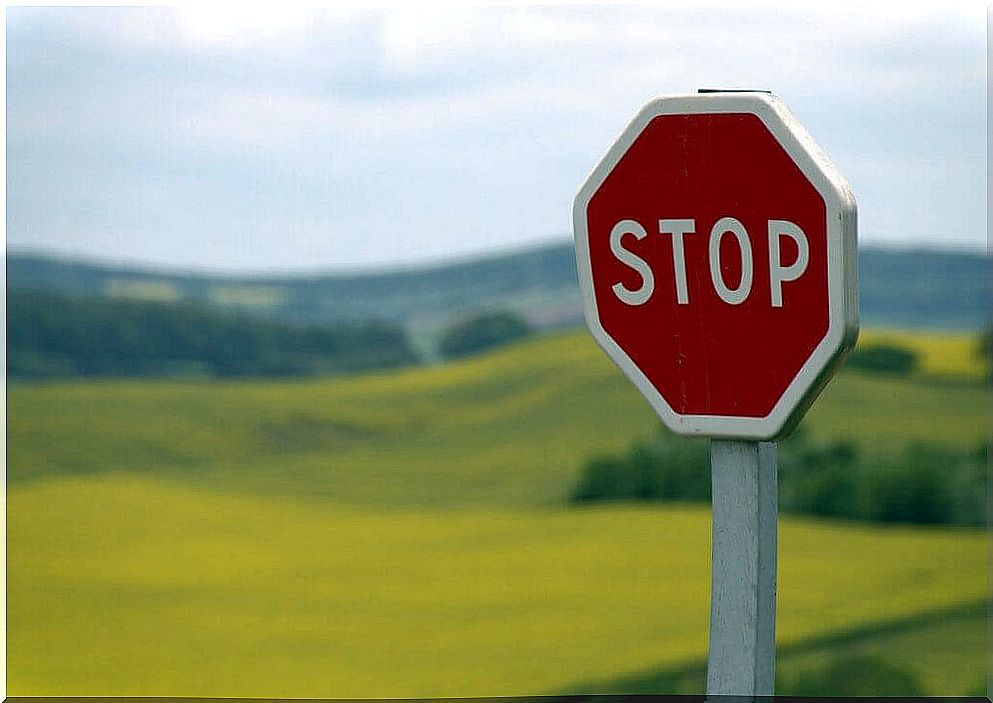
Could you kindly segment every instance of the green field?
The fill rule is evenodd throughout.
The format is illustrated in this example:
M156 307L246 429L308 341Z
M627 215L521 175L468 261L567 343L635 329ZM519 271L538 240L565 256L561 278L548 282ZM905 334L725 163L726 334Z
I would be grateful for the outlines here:
M640 673L693 665L706 653L709 564L709 512L701 506L566 508L563 500L591 453L618 451L658 430L650 409L582 333L540 339L450 366L351 378L269 382L121 382L23 385L8 390L8 694L13 695L390 696L516 695L580 690L590 682L623 682ZM826 641L826 637L977 602L986 592L985 536L977 530L848 525L786 516L781 524L778 641L786 649ZM805 423L815 437L852 437L874 451L895 450L914 438L973 448L988 432L988 400L974 367L957 373L899 379L844 372L831 383ZM947 654L916 663L931 694L969 693L982 677L982 660L964 651L970 639L933 623L891 631L872 645L895 656L936 647Z
M13 492L9 504L8 691L16 695L407 696L513 695L562 690L596 673L602 678L694 658L706 649L709 565L709 525L705 508L614 508L595 510L370 511L322 501L218 496L157 481L115 476L53 481ZM786 518L782 521L778 641L784 645L813 635L981 598L985 587L981 532L845 527Z
M893 329L869 329L862 332L859 339L859 346L882 344L898 346L914 351L920 355L922 373L933 378L941 378L953 380L981 380L986 369L979 352L979 341L975 335L951 332L909 331Z
M645 401L583 333L536 339L489 355L446 366L355 377L285 381L176 382L172 381L81 382L17 387L9 390L8 477L13 482L57 474L95 474L113 470L140 471L229 490L300 493L368 505L529 506L561 504L584 460L594 453L617 451L657 431L658 422ZM812 435L825 438L848 437L878 452L901 449L909 439L928 440L971 449L986 437L989 427L987 390L973 377L900 379L844 372L833 380L804 423Z
M814 695L809 691L797 691L797 680L807 672L821 668L842 657L858 657L869 667L882 659L891 667L910 674L916 685L911 691L895 683L889 691L877 695L922 695L926 693L962 691L968 695L986 695L985 667L989 658L987 643L987 602L979 601L944 608L932 607L923 612L882 622L867 622L844 630L811 637L778 646L776 662L777 695ZM694 694L705 690L706 662L702 657L687 664L651 667L631 674L589 681L579 686L581 693L653 694L659 691ZM862 689L848 695L869 695L869 691ZM819 695L829 694L830 690L820 689Z

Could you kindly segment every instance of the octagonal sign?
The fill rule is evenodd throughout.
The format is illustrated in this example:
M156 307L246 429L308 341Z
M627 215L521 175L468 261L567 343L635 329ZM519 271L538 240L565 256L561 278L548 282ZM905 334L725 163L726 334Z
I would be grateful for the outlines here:
M856 204L848 185L781 100L767 94L742 92L666 96L652 101L639 112L579 190L573 212L577 261L587 323L598 343L647 398L668 428L679 434L748 439L773 439L785 435L801 417L855 341L858 330L856 274Z

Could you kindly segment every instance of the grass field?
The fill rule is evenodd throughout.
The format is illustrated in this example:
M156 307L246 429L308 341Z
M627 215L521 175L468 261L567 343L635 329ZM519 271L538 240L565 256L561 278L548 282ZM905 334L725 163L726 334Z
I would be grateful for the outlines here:
M928 376L958 380L965 379L978 380L982 378L986 370L979 349L979 341L975 335L966 333L918 331L909 331L894 329L868 329L860 334L859 345L866 346L877 344L887 344L906 348L917 353L921 361L920 372Z
M99 479L61 479L18 489L9 499L8 595L8 692L13 695L452 696L531 694L565 689L589 677L604 678L695 658L706 649L709 567L709 522L706 508L614 508L587 510L370 511L319 500L216 495L142 478L110 475ZM839 526L785 518L781 528L778 642L785 644L827 632L981 598L984 591L983 535L977 531Z
M457 364L362 377L271 382L111 382L19 386L8 390L8 691L9 695L400 696L508 695L559 692L698 662L706 650L709 567L709 512L699 506L565 508L564 497L591 453L619 450L657 430L651 410L582 333L535 340ZM981 599L985 588L985 542L980 531L850 525L784 517L781 522L778 641L785 646L822 641L827 635L886 624ZM852 438L880 452L920 438L972 449L988 432L988 397L972 367L960 372L900 379L844 372L834 380L807 418L811 435ZM969 693L982 676L981 661L958 651L972 641L931 623L872 640L895 655L936 647L946 654L921 662L930 694ZM926 355L942 356L945 347L927 340L918 342Z
M782 644L776 650L776 695L801 695L796 688L797 680L806 672L818 669L841 657L858 657L868 666L881 660L906 673L917 683L913 691L895 683L886 695L904 696L961 692L966 695L986 695L985 667L989 658L987 644L987 603L979 601L944 608L933 607L924 612L882 622L867 622L842 631L813 636L794 643ZM706 678L706 660L701 658L686 664L654 667L630 674L589 681L577 688L584 693L651 694L661 691L688 694L704 691Z
M649 406L583 333L535 340L482 357L449 366L351 378L239 382L108 382L25 386L9 390L8 475L12 483L41 475L98 473L111 470L144 471L228 489L318 495L366 505L548 505L562 502L584 461L594 453L615 452L657 431L658 423ZM889 378L846 372L836 377L808 415L806 425L814 436L852 438L871 451L901 450L908 440L928 440L973 449L989 432L987 391L978 381Z

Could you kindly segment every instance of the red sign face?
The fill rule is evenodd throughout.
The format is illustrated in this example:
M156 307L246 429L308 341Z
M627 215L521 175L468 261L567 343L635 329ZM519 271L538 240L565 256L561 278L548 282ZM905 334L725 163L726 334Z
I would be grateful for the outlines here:
M847 186L780 102L766 95L741 93L663 98L647 105L592 175L577 197L575 213L578 260L589 326L600 343L649 399L667 425L679 433L770 439L788 430L827 380L828 372L854 341L857 330L854 289L855 207Z

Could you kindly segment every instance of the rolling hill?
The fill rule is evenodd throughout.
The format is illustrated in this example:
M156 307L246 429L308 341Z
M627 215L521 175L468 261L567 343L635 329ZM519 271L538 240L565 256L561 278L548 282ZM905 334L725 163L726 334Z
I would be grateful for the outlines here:
M82 695L396 697L507 695L594 691L629 693L699 692L707 629L709 514L706 506L683 504L567 508L566 497L590 455L617 452L659 430L652 411L583 332L559 331L455 363L343 376L285 380L115 380L27 383L8 389L8 692L17 695ZM983 671L986 536L978 529L857 524L784 515L781 520L778 640L786 685L809 665L855 649L884 657L911 672L927 694L974 693ZM911 347L922 355L921 371L902 378L842 369L803 423L812 437L848 439L884 457L917 440L975 449L988 430L987 372L970 333L985 321L985 258L957 254L862 251L863 340ZM288 322L382 319L398 321L426 341L452 317L479 307L513 307L547 328L579 320L571 249L553 245L539 251L404 272L259 279L176 275L9 256L8 284L128 301L202 303ZM872 328L873 320L891 327L944 329L942 333Z
M8 390L8 692L17 695L81 695L397 697L503 695L604 690L619 692L694 690L707 637L709 510L701 505L566 507L564 497L589 454L617 450L658 429L650 409L583 333L543 337L449 365L307 381L118 381L27 384ZM913 671L929 694L974 692L983 670L981 600L985 593L985 536L981 530L857 524L781 517L778 639L786 671L854 647L881 653ZM971 447L986 435L987 396L974 368L904 378L874 377L846 369L834 380L808 417L808 431L821 437L847 436L881 451L917 438Z
M586 457L623 450L632 439L657 433L658 421L647 404L583 331L538 338L459 363L350 377L286 380L218 381L134 381L72 382L12 387L8 393L8 480L13 483L51 475L139 471L231 489L324 496L365 504L449 506L500 505L533 506L562 503ZM878 452L902 450L909 441L929 441L973 449L987 436L987 396L979 358L954 376L925 357L923 375L907 378L870 375L847 370L836 376L803 423L814 438L844 437ZM936 348L938 357L948 348L947 340Z
M74 294L101 295L142 300L209 303L294 321L321 322L375 319L405 323L425 357L432 358L438 330L454 318L481 310L506 309L522 312L537 328L552 328L579 324L582 318L572 243L562 241L542 247L473 259L388 271L242 276L160 272L132 267L89 263L15 253L7 255L8 286L44 288ZM946 330L975 330L988 324L990 307L989 258L978 254L931 250L901 250L862 248L859 255L861 316L864 325Z

